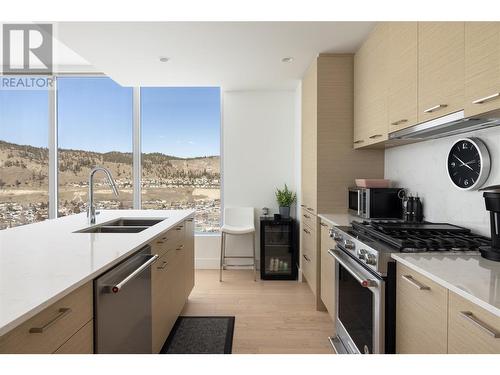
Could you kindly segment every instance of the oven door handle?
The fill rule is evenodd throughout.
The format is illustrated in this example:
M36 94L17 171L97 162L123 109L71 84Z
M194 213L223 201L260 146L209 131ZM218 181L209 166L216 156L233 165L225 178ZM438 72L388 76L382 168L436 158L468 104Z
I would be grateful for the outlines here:
M351 261L346 257L348 256L343 255L341 251L332 249L329 249L328 252L331 256L351 274L363 287L377 287L378 283L374 280L364 275L351 267L349 264Z

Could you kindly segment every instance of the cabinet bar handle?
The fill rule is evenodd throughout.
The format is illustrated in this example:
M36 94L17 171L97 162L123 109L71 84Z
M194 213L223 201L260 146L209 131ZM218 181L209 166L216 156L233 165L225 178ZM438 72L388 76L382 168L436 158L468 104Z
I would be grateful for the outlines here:
M184 246L185 245L181 245L177 248L176 249L177 251L182 250Z
M29 333L42 333L51 326L59 320L65 316L72 312L71 308L60 308L57 315L52 319L44 325L41 327L36 327L30 328Z
M303 228L303 231L308 234L310 234L310 231L306 230L308 229Z
M437 105L432 107L425 110L424 109L424 113L431 113L437 110L444 108L448 106L447 104L439 104Z
M358 140L354 141L354 144L357 144L364 143L364 140Z
M311 260L304 254L303 253L303 258L307 261L309 262Z
M459 313L462 317L470 322L493 338L500 338L500 333L490 326L483 322L473 315L473 313L469 311L460 311Z
M427 286L421 283L416 280L410 275L402 275L402 278L409 283L415 287L420 290L430 290L430 287Z
M382 134L376 134L368 137L371 139L373 139L377 138L382 137Z
M306 208L306 205L303 204L299 205L303 208Z
M324 227L327 227L328 225L322 222L319 224Z
M312 211L314 211L314 209L310 207L307 207L307 210Z
M482 104L486 102L490 101L499 97L500 97L500 93L494 93L494 94L472 101L474 102L471 103L476 104Z
M408 119L402 119L391 123L391 125L392 125L396 126L401 124L404 123L408 122Z
M308 215L306 214L305 214L303 216L308 219L312 218Z

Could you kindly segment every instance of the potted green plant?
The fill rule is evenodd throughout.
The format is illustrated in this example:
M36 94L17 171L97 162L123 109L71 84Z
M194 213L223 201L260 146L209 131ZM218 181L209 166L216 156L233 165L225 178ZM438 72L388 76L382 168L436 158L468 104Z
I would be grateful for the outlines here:
M290 206L295 202L296 198L296 194L288 189L287 185L285 184L282 190L278 188L276 191L276 197L279 207L279 211L280 215L284 218L288 218L290 215Z

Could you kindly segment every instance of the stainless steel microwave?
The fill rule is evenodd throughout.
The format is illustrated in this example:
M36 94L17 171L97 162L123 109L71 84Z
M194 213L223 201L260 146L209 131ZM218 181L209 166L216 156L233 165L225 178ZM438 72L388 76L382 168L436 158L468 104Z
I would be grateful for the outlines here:
M348 207L350 213L364 219L402 219L402 201L397 194L403 189L399 188L365 188L353 187L348 189Z

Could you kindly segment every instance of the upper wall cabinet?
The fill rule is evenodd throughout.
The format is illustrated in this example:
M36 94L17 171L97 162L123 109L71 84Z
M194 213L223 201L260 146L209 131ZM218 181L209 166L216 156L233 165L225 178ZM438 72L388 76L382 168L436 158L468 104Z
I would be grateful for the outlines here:
M465 26L465 115L467 117L494 110L500 109L500 22L468 22Z
M388 85L388 117L389 133L395 131L417 124L417 98L418 72L417 57L418 47L417 42L418 38L418 24L415 22L391 22L389 26L388 73L390 77Z
M464 109L464 52L465 22L423 22L418 24L418 121L423 122Z
M387 104L388 78L388 60L386 56L389 42L389 23L379 23L355 56L354 66L354 147L357 148L368 146L372 144L387 140L388 133Z

